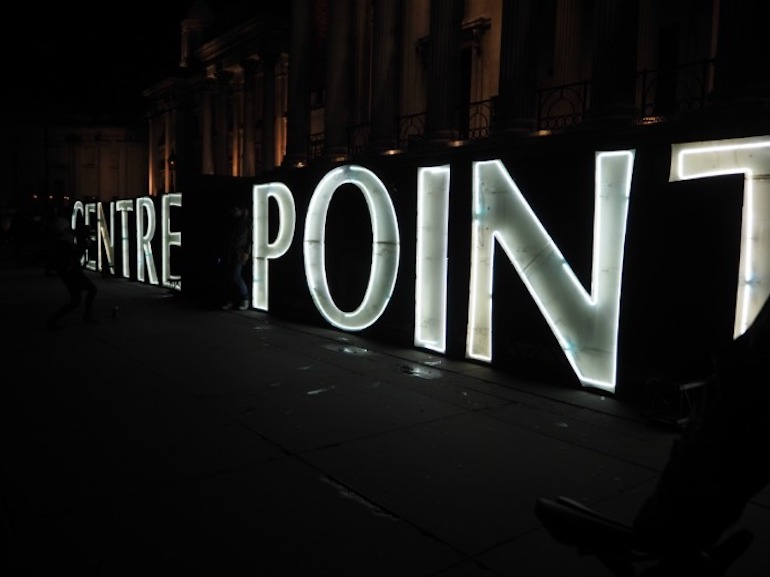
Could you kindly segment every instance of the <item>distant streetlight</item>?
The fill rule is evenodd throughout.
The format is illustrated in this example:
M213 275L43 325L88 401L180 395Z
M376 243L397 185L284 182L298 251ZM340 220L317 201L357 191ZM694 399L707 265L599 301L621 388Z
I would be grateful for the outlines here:
M175 181L176 177L175 173L176 163L176 156L173 148L170 154L167 159L167 163L169 171L169 184L170 188L169 192L175 192Z

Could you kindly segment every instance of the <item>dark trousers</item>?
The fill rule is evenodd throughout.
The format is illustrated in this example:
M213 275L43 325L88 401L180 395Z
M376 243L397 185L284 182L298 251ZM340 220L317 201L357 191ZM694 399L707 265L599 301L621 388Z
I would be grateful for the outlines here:
M57 311L51 319L49 323L55 323L67 314L80 306L83 301L83 292L85 295L84 318L89 320L93 304L97 292L97 288L93 282L86 276L80 268L73 269L75 270L61 272L60 276L68 292L70 300L59 309Z

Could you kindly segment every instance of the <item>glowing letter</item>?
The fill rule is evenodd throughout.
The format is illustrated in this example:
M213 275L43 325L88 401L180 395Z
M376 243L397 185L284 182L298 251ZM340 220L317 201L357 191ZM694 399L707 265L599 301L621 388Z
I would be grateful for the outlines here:
M329 323L341 329L353 331L363 329L373 324L381 315L387 305L395 285L400 251L398 227L394 208L385 186L375 174L361 166L347 165L332 170L319 182L310 201L306 219L304 241L304 260L307 283L313 300L317 308ZM364 194L371 217L373 238L371 271L364 299L354 312L342 312L335 304L329 292L325 267L325 225L329 204L336 189L346 182L356 185Z
M84 216L84 221L85 229L89 235L89 241L92 240L89 226L92 220L92 216L97 214L97 203L88 203L85 205ZM88 269L93 271L97 270L96 261L92 259L88 246L92 245L90 241L84 251L84 266ZM97 218L97 227L98 225L98 216Z
M736 307L734 327L734 337L740 336L750 326L764 303L770 295L770 136L764 136L672 145L670 181L675 181L729 174L744 174L744 194Z
M500 161L474 162L473 198L474 202L469 317L466 354L471 358L491 360L492 337L492 282L495 240L499 242L540 309L582 384L614 392L616 377L617 338L621 281L628 203L634 156L634 150L596 153L594 234L591 294L586 292Z
M114 210L111 210L110 226L108 230L102 202L96 203L97 221L97 269L103 272L102 251L102 245L106 255L110 273L114 275L114 243L113 239L114 233Z
M128 212L133 211L133 205L132 200L119 200L114 203L114 211L120 212L120 229L122 272L124 278L130 278L129 257L128 218Z
M77 227L78 213L80 213L81 217L85 220L85 207L82 201L78 200L74 202L70 221L70 225L73 231L75 231ZM81 264L83 264L86 257L85 253L81 259Z
M145 282L145 264L146 264L149 276L149 282L154 285L158 284L157 274L155 268L151 245L151 241L154 237L156 220L155 215L155 207L150 197L136 198L136 207L137 215L136 219L137 267L137 280ZM145 215L146 213L147 231L144 230Z
M415 314L414 345L443 353L446 345L447 246L449 182L450 171L448 166L420 168L418 172L417 248L415 290Z
M181 233L170 231L171 211L171 206L182 207L182 197L181 193L166 194L162 198L162 237L163 249L162 272L162 286L169 288L174 288L181 291L181 275L171 275L170 271L171 255L171 246L181 246Z
M73 231L75 230L77 225L78 213L80 213L81 217L85 219L85 208L83 202L78 200L73 203L73 210L71 216L71 220L70 224Z
M270 183L261 185L255 185L253 189L253 202L254 208L253 223L254 239L253 262L252 301L254 308L267 311L269 295L268 290L268 260L282 256L289 248L293 239L296 221L296 211L293 197L287 186L281 183ZM268 219L270 198L274 198L277 203L279 212L279 229L274 241L270 243L268 238L269 232Z

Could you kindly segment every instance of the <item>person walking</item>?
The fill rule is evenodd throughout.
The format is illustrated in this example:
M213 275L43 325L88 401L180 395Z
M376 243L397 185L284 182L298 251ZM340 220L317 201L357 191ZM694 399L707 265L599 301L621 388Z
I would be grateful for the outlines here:
M249 296L250 292L246 280L246 275L251 256L252 240L252 226L249 208L243 204L238 204L231 209L232 222L224 256L226 289L225 294L226 302L223 306L222 310L248 310L250 303Z
M69 300L56 311L47 322L48 329L60 329L64 328L60 322L67 314L76 309L84 302L84 313L83 318L86 323L95 323L92 313L93 304L98 291L96 285L84 274L82 260L86 248L82 239L78 242L75 235L65 217L61 216L55 226L56 235L52 242L51 252L52 256L52 266L64 284L69 294ZM83 293L85 293L85 301L83 301Z

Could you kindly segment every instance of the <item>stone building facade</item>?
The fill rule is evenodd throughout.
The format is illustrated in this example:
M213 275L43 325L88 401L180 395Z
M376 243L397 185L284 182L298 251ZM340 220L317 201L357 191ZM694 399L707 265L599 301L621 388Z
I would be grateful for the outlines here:
M312 162L344 160L372 154L405 154L426 148L474 144L501 136L539 138L596 124L622 126L672 122L735 104L733 111L768 110L768 72L759 38L768 7L755 1L633 0L445 0L294 0L266 14L256 9L224 28L206 1L195 2L180 26L180 67L169 78L144 92L149 106L149 193L154 194L183 188L184 179L195 175L258 176L279 167L302 167Z

